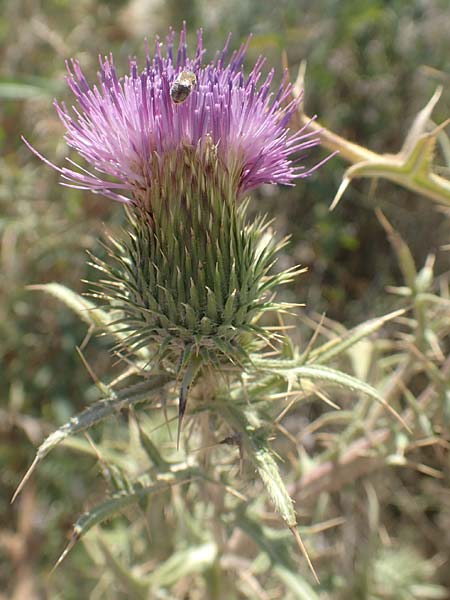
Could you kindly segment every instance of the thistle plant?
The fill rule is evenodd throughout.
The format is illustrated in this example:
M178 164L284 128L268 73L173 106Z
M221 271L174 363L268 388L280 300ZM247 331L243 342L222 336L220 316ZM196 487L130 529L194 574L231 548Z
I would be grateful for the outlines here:
M372 386L324 365L384 324L387 318L372 321L343 338L313 351L309 347L299 352L286 337L281 315L294 306L276 301L276 288L300 273L299 268L276 272L277 253L286 241L278 241L265 217L247 218L248 193L263 183L291 185L321 165L308 168L301 162L308 150L320 143L317 131L291 130L288 125L301 100L285 77L277 91L272 91L273 70L263 79L263 58L246 75L243 65L248 42L227 58L229 41L212 62L205 65L201 31L198 35L195 58L188 58L185 27L175 50L175 33L171 31L164 46L157 40L153 56L147 48L146 64L142 72L134 59L130 61L130 74L122 78L117 75L112 56L100 61L99 84L91 87L76 60L68 64L68 82L78 104L72 109L56 102L56 110L66 130L66 142L87 162L88 168L71 161L71 167L58 167L34 151L61 173L63 184L97 193L125 205L127 221L121 237L109 236L106 259L90 258L102 276L90 285L94 301L81 297L55 283L43 288L62 299L94 328L101 329L115 340L114 349L126 365L124 373L110 383L97 382L103 398L49 436L40 446L35 461L19 487L17 494L36 466L52 448L70 436L85 431L119 411L143 403L170 411L177 402L177 450L183 437L181 425L189 400L196 448L222 444L239 447L241 459L256 470L277 513L293 534L314 572L298 532L295 506L284 484L270 442L278 406L275 399L326 385L337 386L378 401L408 427ZM75 526L71 545L94 525L129 506L161 492L197 481L199 486L218 484L241 503L235 510L237 526L256 539L264 539L265 534L246 512L249 500L230 486L230 469L213 474L190 452L183 461L174 449L170 461L140 424L139 440L152 465L144 477L132 478L121 471L108 476L114 492L106 502L82 516ZM270 554L285 584L314 597L311 586L293 576L290 559L284 552ZM220 550L211 536L203 542L213 545L207 563L210 568ZM273 312L274 327L264 325L266 312ZM185 496L186 513L194 509ZM132 384L124 387L123 382L132 376ZM217 521L223 516L217 507Z

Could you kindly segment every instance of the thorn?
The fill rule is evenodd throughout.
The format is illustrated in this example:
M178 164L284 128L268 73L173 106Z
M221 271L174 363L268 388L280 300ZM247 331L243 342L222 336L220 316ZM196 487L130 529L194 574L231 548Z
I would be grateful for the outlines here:
M194 449L190 449L190 454L198 453L203 451L211 449L216 448L218 444L216 443L214 444L208 445L206 446L202 446Z
M320 399L326 404L330 406L334 409L338 411L341 410L341 407L335 403L323 392L322 392L318 389L314 389L314 392L318 397Z
M248 502L249 500L246 496L242 494L237 490L236 490L230 486L226 485L225 484L224 488L227 492L244 502Z
M81 348L77 346L76 350L85 368L96 386L102 394L109 395L110 393L109 387L102 383L89 364L83 354Z
M303 354L304 356L304 362L307 362L306 361L309 356L310 352L311 352L316 341L321 331L326 317L326 313L324 311L320 317L320 321L319 321L307 346Z
M156 432L154 431L158 431L161 427L166 426L166 424L167 423L163 422L150 429L148 433L150 434ZM169 422L169 424L174 421L175 421L177 417L175 416L176 417L169 418L168 424Z
M276 423L275 426L293 445L296 450L298 446L298 442L294 436L280 423Z
M172 432L170 427L170 423L168 415L167 406L167 398L165 393L161 399L161 401L165 423L168 432L169 438L172 442ZM177 450L178 448L178 441L177 443Z
M388 404L385 399L380 396L380 401L382 405L387 411L391 413L394 418L402 425L409 434L412 434L413 432L411 428L407 423L403 417L392 407Z
M79 535L78 535L75 530L70 540L66 547L52 568L48 576L49 577L51 576L63 561L79 539Z
M112 380L109 384L109 388L113 388L118 385L118 384L132 375L139 373L139 369L135 366L131 366Z
M22 479L17 488L11 500L11 504L13 504L17 497L20 493L31 476L40 460L39 455L37 455L34 459L31 465Z
M79 348L80 352L83 351L89 342L92 336L92 335L96 328L94 324L91 324L89 327L87 332Z
M295 82L294 83L293 88L294 96L297 97L301 95L304 89L305 85L305 76L307 64L306 60L302 60L299 66L298 74Z
M320 585L320 581L311 561L305 546L304 545L299 533L296 525L294 525L289 527L294 536L295 539L299 548L307 562L308 566L312 573L316 582Z
M294 398L291 399L287 405L279 414L275 419L274 424L278 426L284 417L289 411L293 405L297 402L300 397L300 394L296 390ZM287 394L283 394L279 396L283 398L286 400L289 399L287 398L293 394L289 392L285 393Z
M450 118L449 118L444 121L444 122L437 126L431 131L429 135L431 136L435 136L438 134L447 127L450 123Z
M202 364L202 361L200 357L190 355L183 363L188 365L182 380L179 397L178 416L177 446L177 450L179 450L179 446L182 423L186 408L188 392L189 388Z
M330 206L329 211L332 212L336 207L341 199L343 195L350 183L351 179L347 176L344 173L344 176L336 194L331 205Z
M185 412L187 400L187 396L188 390L183 384L180 390L179 400L178 413L178 419L177 442L177 452L179 449L181 430L182 422Z

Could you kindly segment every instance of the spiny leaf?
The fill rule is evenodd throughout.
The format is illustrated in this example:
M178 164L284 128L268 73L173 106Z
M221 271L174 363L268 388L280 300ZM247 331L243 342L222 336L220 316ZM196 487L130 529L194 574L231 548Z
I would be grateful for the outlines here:
M152 377L150 380L125 389L118 392L111 392L110 397L101 400L89 407L48 436L38 449L34 460L15 492L11 501L14 501L38 465L49 452L63 440L71 435L75 435L87 429L109 417L121 410L147 400L154 391L158 390L171 381L171 376L162 374Z
M377 178L383 178L398 184L417 193L424 195L438 202L448 205L450 204L450 181L431 172L431 165L437 137L443 127L447 126L450 121L446 121L430 133L421 135L415 142L414 146L410 149L408 154L399 153L395 155L380 155L374 160L358 162L347 169L345 173L341 184L329 210L334 209L340 200L352 179L360 177Z
M272 453L265 439L260 436L254 435L250 435L251 443L250 457L253 462L275 508L285 522L290 528L296 526L296 517L293 502L288 493L280 475L279 470Z
M251 460L257 470L259 475L276 510L293 534L299 548L305 558L312 573L318 583L318 577L297 530L297 522L293 502L286 489L267 439L267 434L260 426L259 417L251 409L243 410L236 405L229 403L225 404L217 402L216 404L224 417L230 424L231 428L239 433L245 455Z
M82 515L77 521L74 526L72 535L69 542L54 566L53 571L57 568L65 558L80 538L88 532L94 526L114 516L126 508L137 503L140 499L168 489L171 485L186 483L190 480L188 476L184 481L178 472L173 478L171 482L158 482L148 486L142 486L138 485L134 487L133 491L125 491L115 494L107 500L100 503ZM185 471L181 474L185 475L189 471Z
M443 90L443 86L438 86L433 95L426 105L416 116L410 128L402 146L401 153L408 154L413 149L415 144L421 135L425 133L431 118L432 113L442 94Z
M326 363L339 356L349 348L354 345L362 339L370 335L378 330L387 322L395 318L404 314L405 310L398 310L381 317L372 319L350 330L344 335L331 340L319 347L311 351L306 355L302 355L300 360L309 364L313 363L320 364Z
M336 153L353 164L345 173L340 186L332 203L330 211L336 207L353 178L359 177L384 178L434 201L448 205L450 204L450 181L432 172L432 159L437 137L450 121L446 121L427 134L425 128L442 91L438 88L424 109L420 111L412 125L401 150L396 154L378 154L360 145L353 143L329 130L303 113L302 103L299 103L299 115L301 123L309 132L316 132L320 135L321 143L324 147ZM304 76L304 62L300 67L297 83L293 87L293 93L297 96L303 92L301 86Z
M245 452L253 463L259 474L277 511L289 528L297 523L292 500L287 492L267 441L267 434L262 430L258 416L249 410L243 410L235 404L217 402L216 406L234 431L239 432Z
M301 380L302 378L313 381L319 381L338 386L354 392L362 393L367 396L372 398L378 402L399 421L406 430L411 432L410 428L403 418L398 414L372 386L349 375L338 370L320 365L305 365L296 367L292 366L292 361L284 361L289 364L283 366L283 361L269 361L253 358L253 362L256 368L282 374L288 372L291 377L294 375ZM264 362L271 363L265 366Z

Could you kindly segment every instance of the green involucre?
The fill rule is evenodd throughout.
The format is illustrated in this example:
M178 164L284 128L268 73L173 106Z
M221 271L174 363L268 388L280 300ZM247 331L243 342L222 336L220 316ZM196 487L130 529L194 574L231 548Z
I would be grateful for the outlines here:
M258 340L271 336L255 322L262 312L281 307L269 298L274 287L287 281L295 274L293 270L272 276L268 274L284 241L278 244L267 230L268 221L262 217L249 224L246 220L247 201L237 202L237 177L225 169L211 146L209 153L203 152L201 160L195 149L185 148L169 157L163 165L154 157L155 179L129 212L129 228L122 241L115 241L109 252L112 261L107 264L94 258L96 266L108 275L101 283L101 295L118 315L115 326L119 325L126 335L125 346L133 351L145 347L151 350L154 363L164 362L164 368L177 372L184 370L193 359L202 364L222 366L228 363L244 364L248 359L248 353L258 345Z

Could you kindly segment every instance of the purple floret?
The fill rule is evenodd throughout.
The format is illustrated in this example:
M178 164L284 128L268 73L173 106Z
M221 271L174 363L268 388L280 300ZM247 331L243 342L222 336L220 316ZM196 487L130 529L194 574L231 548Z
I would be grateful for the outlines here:
M183 26L176 56L174 46L175 33L171 30L167 39L165 56L161 55L163 44L157 39L153 58L147 48L146 67L140 73L136 60L130 60L130 74L121 78L117 76L112 55L100 61L99 84L90 87L77 61L67 63L69 85L77 100L78 106L69 111L65 104L55 103L56 110L66 129L65 141L96 171L91 172L70 161L73 168L59 168L66 185L92 191L126 203L136 201L136 191L152 187L152 168L155 156L162 162L167 154L180 151L187 147L196 148L200 156L211 144L216 147L222 168L237 180L237 194L241 195L262 184L291 184L296 178L308 176L312 172L298 163L299 153L318 144L318 134L304 131L289 131L288 124L300 100L292 98L292 86L284 80L276 94L270 92L273 70L262 80L263 57L258 60L248 76L244 76L243 63L249 40L226 61L230 35L223 51L209 64L203 65L202 32L198 32L196 57L191 59L187 57L186 30ZM179 73L188 70L196 74L197 84L183 103L173 103L170 94L170 86Z

